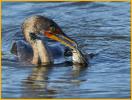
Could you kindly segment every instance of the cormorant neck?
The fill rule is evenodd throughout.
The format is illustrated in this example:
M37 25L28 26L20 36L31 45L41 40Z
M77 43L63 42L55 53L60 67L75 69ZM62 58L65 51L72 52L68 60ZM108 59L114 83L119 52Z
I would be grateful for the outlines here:
M52 63L52 58L51 60L50 54L48 50L48 46L47 48L46 46L42 40L35 40L35 42L32 47L33 47L33 53L34 51L33 56L33 58L32 63L35 64L35 63L38 64L44 65L48 65Z

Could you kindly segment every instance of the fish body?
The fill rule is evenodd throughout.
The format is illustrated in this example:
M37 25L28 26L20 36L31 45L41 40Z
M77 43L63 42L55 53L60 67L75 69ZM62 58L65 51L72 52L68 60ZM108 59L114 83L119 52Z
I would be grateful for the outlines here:
M86 66L87 66L88 62L88 58L82 53L82 51L77 48L75 49L73 49L72 52L72 60L73 64L77 65Z

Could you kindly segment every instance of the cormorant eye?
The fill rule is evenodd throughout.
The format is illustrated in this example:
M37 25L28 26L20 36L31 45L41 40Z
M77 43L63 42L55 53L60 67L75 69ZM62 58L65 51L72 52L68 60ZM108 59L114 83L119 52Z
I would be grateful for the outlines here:
M56 30L54 26L51 26L50 29L52 32L56 32L54 31Z
M56 30L55 26L52 24L50 26L50 30L51 32L55 32Z

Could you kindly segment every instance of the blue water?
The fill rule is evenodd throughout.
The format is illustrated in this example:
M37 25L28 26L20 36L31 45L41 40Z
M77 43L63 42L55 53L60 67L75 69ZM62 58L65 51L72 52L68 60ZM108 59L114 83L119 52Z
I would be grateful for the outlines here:
M2 97L5 98L130 98L130 3L128 2L53 2L39 2L35 3L17 2L3 2L2 5ZM49 68L45 67L41 67L29 66L20 64L20 62L13 60L13 55L9 53L13 40L13 38L21 32L21 24L25 18L32 15L43 15L48 17L52 19L59 24L64 32L78 42L78 43L83 50L88 53L93 53L98 55L89 60L90 64L87 68L83 69L74 70L77 66L68 65L64 63L59 63Z

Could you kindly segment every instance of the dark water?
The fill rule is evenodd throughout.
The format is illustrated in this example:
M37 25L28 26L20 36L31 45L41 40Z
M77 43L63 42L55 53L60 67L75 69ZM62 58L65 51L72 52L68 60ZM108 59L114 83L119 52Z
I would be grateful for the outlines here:
M68 2L58 2L52 3L48 2L44 3L43 2L37 3L2 3L2 58L2 97L5 98L130 98L130 6L129 2L90 2L86 3ZM88 53L92 53L97 54L93 59L90 59L90 63L89 67L84 69L78 70L74 70L77 66L68 65L64 63L59 63L50 68L42 67L29 66L23 65L13 60L13 56L9 53L14 36L15 38L15 33L20 31L20 26L26 16L27 17L35 14L40 15L45 15L54 20L59 24L66 34L67 34L78 42L82 49ZM33 79L32 81L29 79Z

